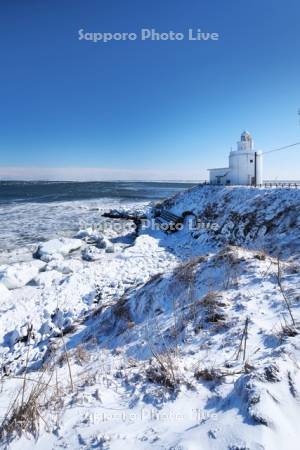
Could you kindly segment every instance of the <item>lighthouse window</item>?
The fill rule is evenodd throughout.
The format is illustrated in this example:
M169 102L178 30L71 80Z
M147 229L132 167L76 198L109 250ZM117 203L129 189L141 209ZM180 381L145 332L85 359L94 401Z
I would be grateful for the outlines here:
M250 163L253 163L253 160L251 158Z

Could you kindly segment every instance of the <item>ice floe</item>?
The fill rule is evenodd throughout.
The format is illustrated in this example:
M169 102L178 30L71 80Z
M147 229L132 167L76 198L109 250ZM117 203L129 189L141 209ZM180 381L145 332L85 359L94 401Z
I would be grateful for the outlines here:
M24 286L34 279L38 274L40 270L44 268L46 264L42 261L35 260L35 261L21 263L17 263L7 266L0 266L0 281L6 288L10 290L20 288Z
M57 255L66 255L75 250L77 250L84 244L80 239L64 238L57 238L59 239L54 239L46 242L39 245L37 250L35 256L48 263L51 259L57 258Z

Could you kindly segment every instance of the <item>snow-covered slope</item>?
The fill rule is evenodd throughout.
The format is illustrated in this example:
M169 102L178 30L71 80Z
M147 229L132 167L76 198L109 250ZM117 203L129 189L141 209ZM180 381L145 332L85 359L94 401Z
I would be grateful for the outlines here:
M113 254L102 251L102 258L88 262L83 257L92 246L83 241L83 250L61 260L52 260L27 286L9 291L2 287L0 327L2 364L1 414L4 418L1 431L3 447L9 442L12 448L119 449L123 448L184 450L203 449L297 449L300 435L297 425L300 418L300 304L299 225L300 191L283 189L277 190L199 186L164 202L163 207L178 215L186 215L184 229L171 235L145 227L132 245L116 246ZM196 216L201 219L199 230L188 226ZM153 211L147 210L151 220Z
M216 187L204 185L200 185L187 192L181 192L161 205L178 215L187 214L186 221L192 223L193 216L188 216L188 212L197 215L200 223L199 229L187 234L186 244L193 238L193 251L199 253L205 244L220 246L228 244L239 245L259 249L284 258L300 253L300 193L298 189L260 189L244 187ZM183 246L182 234L179 238L179 244ZM178 237L175 233L173 237L174 245Z

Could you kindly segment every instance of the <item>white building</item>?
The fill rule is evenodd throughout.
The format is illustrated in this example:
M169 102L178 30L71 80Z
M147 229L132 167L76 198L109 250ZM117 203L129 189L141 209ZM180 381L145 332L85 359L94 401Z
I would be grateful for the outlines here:
M211 184L234 185L258 185L262 184L262 152L254 150L254 143L250 133L244 131L241 136L241 140L237 144L237 150L231 151L229 157L229 167L223 168L208 169L209 171L209 180Z

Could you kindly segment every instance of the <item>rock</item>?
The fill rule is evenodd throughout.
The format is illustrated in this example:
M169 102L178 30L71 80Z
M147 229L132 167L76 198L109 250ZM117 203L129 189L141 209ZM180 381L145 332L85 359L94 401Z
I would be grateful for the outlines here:
M46 262L49 262L54 259L58 259L57 255L66 255L75 250L79 249L83 244L80 239L62 238L58 239L54 239L39 245L39 246L34 256Z
M30 261L32 262L17 263L7 266L2 267L0 270L0 283L4 285L8 290L16 289L24 286L34 279L37 276L41 269L45 267L45 263L41 261Z

